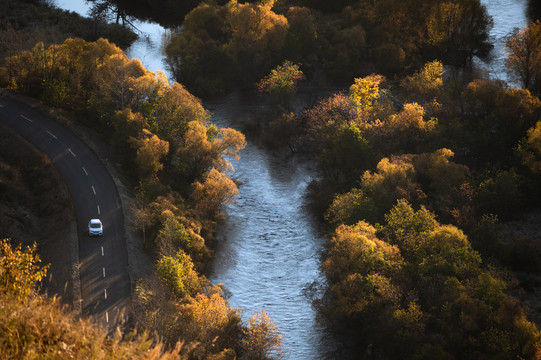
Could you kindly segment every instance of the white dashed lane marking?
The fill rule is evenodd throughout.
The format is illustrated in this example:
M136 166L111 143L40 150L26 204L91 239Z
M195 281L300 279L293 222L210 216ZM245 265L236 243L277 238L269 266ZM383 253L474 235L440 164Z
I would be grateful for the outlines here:
M73 151L69 148L68 149L68 150L72 156L76 158L76 156Z
M88 176L88 172L86 171L85 167L82 167L83 170L86 175Z
M105 267L102 268L103 275L104 279L106 275L105 274Z
M94 186L92 184L92 190L94 195L96 195L96 191Z
M46 132L55 139L57 139L57 138L54 134L49 131Z
M100 210L100 206L98 204L97 207L97 212L99 216L101 214Z
M109 322L109 318L107 310L105 315L106 317L106 322L108 323Z
M101 249L101 253L103 257L104 255L104 249L102 245Z
M107 298L107 289L104 289L104 297L106 301Z
M33 121L27 117L23 115L19 115L24 119L27 120L27 121L32 123Z

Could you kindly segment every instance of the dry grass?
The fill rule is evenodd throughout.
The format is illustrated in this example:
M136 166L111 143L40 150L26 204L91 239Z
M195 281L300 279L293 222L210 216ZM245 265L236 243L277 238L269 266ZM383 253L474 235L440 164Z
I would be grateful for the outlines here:
M97 328L88 320L77 319L73 314L61 309L58 302L38 296L31 296L22 300L0 290L0 359L9 359L165 359L179 359L180 345L173 351L165 351L162 344L153 342L147 335L138 336L131 334L122 339L119 330L114 337L107 337L107 332Z

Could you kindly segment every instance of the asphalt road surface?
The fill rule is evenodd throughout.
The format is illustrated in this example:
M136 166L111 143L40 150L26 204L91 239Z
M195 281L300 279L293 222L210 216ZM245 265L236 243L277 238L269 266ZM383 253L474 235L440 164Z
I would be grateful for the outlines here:
M0 94L0 123L7 125L48 156L64 178L72 197L76 213L79 248L79 260L82 308L83 315L90 316L110 333L120 324L129 305L130 293L130 282L128 270L128 260L123 218L120 199L115 183L103 164L93 151L80 139L67 129L36 109L18 100L18 96L13 95L4 90ZM88 223L91 218L101 218L104 229L103 237L90 237L88 233ZM57 249L60 253L65 249Z

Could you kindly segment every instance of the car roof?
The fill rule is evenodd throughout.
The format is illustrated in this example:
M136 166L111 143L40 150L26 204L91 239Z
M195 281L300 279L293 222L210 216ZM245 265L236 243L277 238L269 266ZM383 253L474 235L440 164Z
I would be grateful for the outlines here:
M90 222L93 223L100 223L102 222L98 219L91 219Z

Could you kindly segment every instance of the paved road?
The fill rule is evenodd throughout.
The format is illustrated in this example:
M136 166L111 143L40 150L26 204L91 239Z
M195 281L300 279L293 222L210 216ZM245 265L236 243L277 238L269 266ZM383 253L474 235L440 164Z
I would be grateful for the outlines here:
M115 183L103 164L84 142L64 127L32 107L18 100L17 97L3 90L0 94L0 122L10 127L48 156L65 180L73 199L77 220L82 308L83 315L90 315L110 332L119 324L119 320L128 307L130 295L130 281L128 271L128 260L121 203ZM89 237L88 232L88 221L92 218L100 218L104 225L104 235L100 237Z

